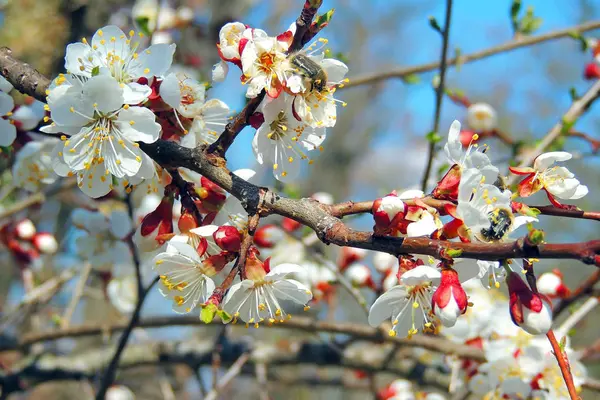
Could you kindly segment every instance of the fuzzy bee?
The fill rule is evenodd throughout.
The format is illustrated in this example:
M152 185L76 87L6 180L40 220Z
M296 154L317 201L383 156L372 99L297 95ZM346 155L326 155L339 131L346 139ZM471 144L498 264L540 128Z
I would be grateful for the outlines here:
M322 67L308 56L301 52L296 52L288 56L288 60L291 70L302 77L305 85L310 91L315 90L319 92L325 92L328 78L326 73Z
M490 224L489 228L483 228L480 232L482 238L487 242L496 242L502 240L509 231L513 222L513 214L510 210L503 208L497 208L489 213L488 217Z

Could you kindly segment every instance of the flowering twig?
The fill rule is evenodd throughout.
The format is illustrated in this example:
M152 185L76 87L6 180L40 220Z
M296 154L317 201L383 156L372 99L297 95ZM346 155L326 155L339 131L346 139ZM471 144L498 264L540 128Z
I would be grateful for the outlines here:
M539 210L542 215L557 216L570 218L585 219L600 221L600 212L594 211L585 211L577 209L569 209L559 208L551 205L541 206L534 205L530 205L529 208L534 208Z
M205 398L205 400L216 400L220 392L237 376L241 373L242 368L250 358L250 353L243 353L229 369L214 388L211 390Z
M449 39L450 28L452 8L452 0L446 0L446 9L445 22L443 30L443 41L440 60L439 82L436 88L434 119L432 132L437 134L439 130L440 119L441 115L441 109L444 96L444 91L445 77L447 65L447 54ZM429 144L426 166L421 185L422 190L426 191L427 184L431 171L433 161L435 154L436 143L432 139Z
M522 37L517 40L511 40L500 45L469 54L459 56L448 60L447 63L448 66L460 65L486 58L491 56L555 39L569 37L574 33L581 33L600 28L600 21L592 21L575 26L554 31L539 35ZM437 61L429 63L410 67L403 67L388 71L367 74L360 76L350 78L350 82L346 83L344 87L337 90L344 90L351 87L368 84L373 84L388 79L405 77L413 74L417 74L434 70L439 68L440 62Z
M594 138L589 135L582 132L575 131L571 131L567 133L568 136L581 138L582 139L586 141L590 144L592 148L592 151L595 155L600 149L600 140Z
M575 400L579 399L573 380L570 368L568 359L566 354L561 347L556 338L553 331L551 329L546 335L552 347L554 354L556 358L569 393L571 400Z
M159 281L159 277L157 277L138 296L137 303L130 320L124 329L114 354L103 376L96 395L96 400L104 400L108 389L114 380L121 357L124 350L127 345L128 340L133 330L138 324L142 307L145 299L147 295L155 284Z
M249 125L249 119L256 111L266 94L264 89L254 98L250 99L241 112L226 126L224 131L215 142L208 147L207 153L224 157L226 152L242 129ZM300 49L305 43L304 38L316 13L323 0L306 0L304 6L300 15L296 21L296 31L289 49L293 51Z

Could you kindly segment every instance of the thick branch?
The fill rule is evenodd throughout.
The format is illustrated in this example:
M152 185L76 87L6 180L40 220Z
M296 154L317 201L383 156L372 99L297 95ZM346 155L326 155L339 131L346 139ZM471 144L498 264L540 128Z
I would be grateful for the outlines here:
M29 65L18 60L12 57L12 51L5 46L0 49L0 72L19 92L27 94L34 97L39 100L45 102L46 98L46 90L50 83L50 80Z
M600 28L600 21L592 21L583 24L538 35L521 37L497 46L492 47L484 50L464 55L448 60L447 65L451 66L459 64L464 64L516 49L529 46L551 40L561 38L567 37L576 32L581 33ZM393 78L400 78L415 74L431 71L439 68L440 62L436 61L429 63L416 66L399 68L384 72L371 73L360 76L354 77L339 90L366 84L373 84L385 80Z

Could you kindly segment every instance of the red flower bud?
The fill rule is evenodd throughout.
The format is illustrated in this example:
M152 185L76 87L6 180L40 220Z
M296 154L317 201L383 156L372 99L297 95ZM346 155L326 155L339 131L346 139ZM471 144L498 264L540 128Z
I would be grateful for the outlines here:
M220 187L205 177L201 177L200 186L195 189L197 193L201 200L201 204L200 211L204 214L219 211L223 205L226 200L226 192Z
M216 244L222 249L226 251L235 252L239 252L241 244L242 237L238 230L233 226L224 225L219 227L213 234L214 239Z
M163 198L155 210L145 216L142 221L139 228L136 232L135 236L136 244L144 251L151 251L157 248L164 243L164 238L170 237L173 232L173 198L169 196Z
M449 327L454 326L458 317L466 312L468 305L468 301L467 296L459 280L458 272L451 268L444 268L441 272L441 279L440 284L432 296L432 309L434 313L441 321L444 326Z
M375 221L374 232L377 235L395 235L397 232L396 225L401 222L404 217L406 210L406 206L402 200L397 195L395 191L386 196L375 200L372 207L372 213Z
M584 71L584 78L590 80L596 79L600 78L600 66L595 62L591 62L587 64L586 65Z
M433 192L433 197L446 200L457 201L458 195L458 189L460 181L461 175L461 170L459 165L455 164L450 169L438 183L436 187Z
M193 229L199 226L199 221L197 221L195 217L192 213L187 210L184 209L178 221L178 227L181 233L182 232L187 232L191 229Z
M370 270L367 266L363 264L356 263L349 266L345 274L349 279L354 286L361 287L368 287L374 290L378 290L372 278L372 275Z
M540 293L546 295L549 299L556 298L564 298L570 296L570 291L568 287L564 284L563 279L562 273L558 270L552 270L554 271L544 273L539 276L537 280L537 288Z
M254 235L254 243L258 246L264 248L272 248L283 238L285 234L282 229L277 226L273 224L269 224L261 226L257 229Z
M249 117L248 122L254 129L258 129L264 123L265 119L263 113L259 112L255 112Z
M300 228L302 224L292 219L286 217L281 221L281 226L288 232L293 232Z
M338 267L341 272L345 271L350 265L356 262L365 258L367 254L367 250L357 248L349 247L342 247L340 255L338 261Z
M507 279L507 283L509 291L509 303L511 318L515 324L527 332L533 335L544 334L550 330L552 323L552 306L550 301L545 295L533 292L521 278L518 274L511 271L508 275Z

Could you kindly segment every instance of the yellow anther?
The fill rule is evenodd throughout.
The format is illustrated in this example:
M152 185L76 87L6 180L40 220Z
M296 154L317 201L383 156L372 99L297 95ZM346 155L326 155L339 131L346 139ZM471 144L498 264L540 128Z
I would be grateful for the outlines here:
M397 334L395 330L391 329L390 331L389 329L388 335L391 337L395 337Z
M277 170L278 169L278 165L279 164L275 163L273 165L273 170Z
M143 72L145 73L143 74L147 74L151 71L150 70L149 68L145 68Z
M292 159L294 158L290 156L288 159L289 162L292 163L294 159Z

